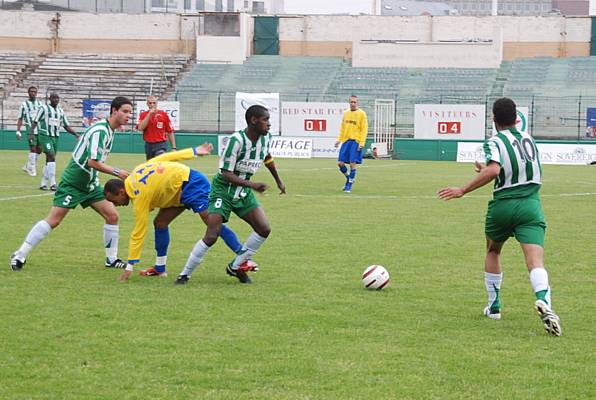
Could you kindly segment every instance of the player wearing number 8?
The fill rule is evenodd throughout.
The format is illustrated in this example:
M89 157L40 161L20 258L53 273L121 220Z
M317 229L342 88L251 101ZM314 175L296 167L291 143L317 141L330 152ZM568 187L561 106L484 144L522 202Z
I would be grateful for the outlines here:
M516 105L510 98L500 98L493 105L493 117L498 133L485 142L486 165L476 162L476 170L479 174L464 186L439 189L439 197L444 200L461 197L465 194L483 186L494 180L493 200L489 201L485 224L487 248L485 263L485 285L488 296L488 303L484 310L484 315L495 320L501 319L501 307L500 292L502 277L500 262L501 249L508 238L514 236L520 244L523 251L530 281L536 295L535 308L540 316L546 332L559 337L562 333L559 317L552 311L551 294L547 272L544 266L544 239L546 226L539 194L542 172L538 150L533 138L526 132L516 131Z

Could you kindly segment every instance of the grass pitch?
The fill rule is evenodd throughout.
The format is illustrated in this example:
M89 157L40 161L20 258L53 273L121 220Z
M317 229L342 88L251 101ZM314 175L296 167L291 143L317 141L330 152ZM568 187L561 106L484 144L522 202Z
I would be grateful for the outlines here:
M53 197L37 189L39 178L30 178L20 170L27 152L2 151L0 164L1 252L5 264L0 270L0 399L531 399L588 399L596 397L595 326L594 201L596 197L596 167L544 166L543 204L547 219L546 262L553 291L553 304L562 321L563 337L547 337L533 308L534 299L520 248L513 239L503 248L503 319L497 322L481 316L486 297L483 281L484 238L483 226L489 186L458 200L442 202L436 198L437 188L465 183L474 174L471 165L448 162L398 161L367 161L359 171L352 194L341 193L343 181L332 160L276 160L289 195L279 196L265 168L253 178L271 183L269 193L259 197L272 225L272 235L254 258L262 266L252 285L241 285L223 271L233 255L219 240L185 288L173 284L195 242L204 234L204 224L187 210L172 224L167 279L133 276L125 284L115 281L120 272L103 268L102 219L91 210L77 209L30 254L23 272L13 273L7 261L34 223L47 215ZM360 273L370 264L383 264L391 274L392 284L381 292L363 290ZM132 225L132 208L120 208L120 256L125 259ZM107 163L129 169L144 160L142 155L112 154ZM218 164L215 155L187 163L211 176ZM151 231L145 242L142 265L149 266L155 261ZM235 215L230 224L243 241L250 231ZM69 157L65 151L58 156L59 174Z

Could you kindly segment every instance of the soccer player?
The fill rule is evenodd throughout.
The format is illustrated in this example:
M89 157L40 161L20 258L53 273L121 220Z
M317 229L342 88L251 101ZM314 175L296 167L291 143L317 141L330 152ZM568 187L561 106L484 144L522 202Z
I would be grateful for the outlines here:
M33 120L37 114L37 110L42 104L37 98L37 88L31 85L28 89L28 100L24 101L21 105L17 122L16 136L18 140L21 140L22 135L21 130L23 126L27 135L29 134ZM37 130L34 130L33 140L28 140L29 148L28 161L21 169L33 177L37 175L36 168L36 163L38 156L41 152L38 141Z
M248 262L269 236L271 229L267 218L252 190L262 193L269 187L264 183L249 181L263 163L264 163L273 177L281 193L285 195L285 186L278 174L272 157L269 153L270 136L270 114L264 106L254 105L247 109L245 116L247 128L233 134L227 144L219 164L219 171L213 179L209 200L207 223L207 229L203 238L197 242L191 252L183 270L176 280L175 284L186 284L197 266L201 263L208 250L215 244L223 224L228 221L231 211L249 224L254 230L243 245L239 255L226 267L226 274L237 278L241 283L252 283L247 271L254 270Z
M134 227L130 239L128 264L124 273L120 276L120 280L128 279L140 258L143 243L146 233L149 214L154 208L161 208L154 220L155 247L157 255L154 267L140 271L141 276L167 276L166 269L167 252L170 240L168 225L186 209L191 209L207 223L207 211L210 186L208 179L201 173L175 161L187 159L211 153L212 144L205 144L194 148L190 148L180 151L163 154L135 167L130 176L125 180L111 179L105 184L104 193L107 200L118 206L127 206L132 199L134 207ZM228 226L222 225L221 236L234 253L239 253L242 247L235 233ZM252 267L256 269L256 264L251 262Z
M147 99L148 110L142 112L139 117L139 123L136 128L143 133L143 138L145 142L145 147L146 159L148 160L161 154L167 152L167 140L169 139L172 149L176 151L176 145L173 126L169 117L166 112L157 108L157 98L154 96L149 96Z
M350 194L356 176L357 164L362 164L362 155L368 133L368 123L366 113L358 107L358 100L357 96L350 96L349 100L350 108L344 112L339 136L335 144L336 149L341 144L338 159L338 165L340 172L344 175L346 179L343 191ZM346 164L350 164L350 171L348 175Z
M547 333L558 336L562 333L560 319L552 310L551 293L547 271L544 266L544 240L546 225L539 194L542 173L538 149L532 137L525 132L516 131L516 105L510 98L500 98L493 103L493 118L498 133L485 142L486 165L476 162L477 176L462 187L451 187L438 190L439 197L444 200L459 198L472 191L485 185L494 180L493 200L489 201L485 225L487 248L485 263L485 284L488 295L488 303L484 310L484 316L497 320L501 318L500 288L503 277L500 262L500 254L505 241L511 236L515 236L523 251L530 281L536 296L535 308L540 316Z
M10 260L10 266L13 271L20 271L24 265L29 252L45 238L53 229L57 227L70 211L80 204L83 208L90 207L104 218L103 235L106 258L105 266L115 268L125 268L126 264L117 258L118 244L118 214L113 204L105 199L102 188L99 182L98 172L110 174L124 180L129 175L127 171L108 165L105 162L111 150L114 138L114 131L120 127L127 124L129 118L132 114L132 103L127 97L115 97L111 104L111 113L109 118L99 121L87 129L77 143L70 160L62 175L60 183L54 196L53 204L46 218L37 222L29 232L19 249L12 254Z
M73 130L70 125L67 118L59 104L60 99L58 93L50 93L50 105L45 104L40 106L36 115L32 122L29 133L29 143L33 142L35 129L37 128L39 145L41 149L46 155L46 164L44 167L40 187L41 190L48 190L48 183L50 190L56 191L56 166L55 159L58 149L58 142L61 126L64 126L67 132L79 139L80 135Z

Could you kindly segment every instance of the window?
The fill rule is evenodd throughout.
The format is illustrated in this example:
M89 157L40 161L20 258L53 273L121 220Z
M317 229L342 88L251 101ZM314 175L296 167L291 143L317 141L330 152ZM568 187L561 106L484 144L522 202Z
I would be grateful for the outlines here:
M215 3L215 11L218 12L222 12L223 10L223 0L216 0Z
M196 0L196 10L199 11L205 11L205 0Z
M227 11L230 12L234 12L235 10L235 0L227 0Z
M252 6L252 12L258 14L264 14L265 12L264 1L253 1Z
M178 1L176 0L153 0L151 1L152 11L161 12L174 12L178 10Z

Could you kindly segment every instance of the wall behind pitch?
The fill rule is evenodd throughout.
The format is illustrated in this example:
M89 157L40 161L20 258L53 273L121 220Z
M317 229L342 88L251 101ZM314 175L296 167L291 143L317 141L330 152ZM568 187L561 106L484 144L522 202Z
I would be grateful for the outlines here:
M36 52L91 53L97 52L104 53L171 54L183 53L194 54L195 48L195 30L197 17L162 13L132 14L120 14L116 13L102 14L71 12L62 12L58 14L53 12L0 11L0 49Z

